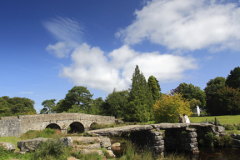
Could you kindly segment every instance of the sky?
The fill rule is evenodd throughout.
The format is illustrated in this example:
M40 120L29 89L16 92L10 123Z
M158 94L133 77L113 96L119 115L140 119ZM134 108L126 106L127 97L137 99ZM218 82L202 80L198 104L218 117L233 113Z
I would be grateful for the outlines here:
M25 97L35 101L35 108L38 113L43 107L41 103L48 99L56 99L56 103L63 98L73 86L85 86L93 94L93 98L102 97L104 100L115 87L118 92L130 88L132 75L137 64L147 80L153 74L158 80L163 94L175 88L181 83L192 84L204 89L209 80L218 77L227 77L234 68L239 66L240 54L240 0L234 0L115 0L24 0L20 1L14 0L0 1L0 96L19 97Z

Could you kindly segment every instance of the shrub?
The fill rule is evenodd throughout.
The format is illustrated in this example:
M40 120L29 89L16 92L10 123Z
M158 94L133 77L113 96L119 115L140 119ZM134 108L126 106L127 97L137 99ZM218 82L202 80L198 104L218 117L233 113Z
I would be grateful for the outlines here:
M39 160L52 159L56 158L55 159L63 160L67 159L67 158L70 154L70 148L67 148L59 138L55 138L57 139L50 139L44 142L40 142L38 146L38 147L33 155L33 159L36 160L34 159Z
M229 125L224 125L225 130L235 130L236 129L235 126L231 125L227 124Z
M76 152L72 155L75 155L73 156L81 160L102 160L102 156L96 153L94 154L90 154L84 155L80 153L82 152Z
M189 101L185 100L181 95L180 92L179 94L169 95L162 95L162 99L161 100L157 100L154 106L155 120L157 123L162 122L168 122L172 123L180 121L179 120L178 114L182 114L181 115L185 114L190 116L192 114L192 110L191 112Z
M210 147L214 147L214 144L217 140L217 138L215 134L211 132L208 132L203 139L199 140L199 143L203 146Z
M232 142L232 137L229 135L225 135L221 137L218 137L217 140L217 144L218 146L224 148L222 147L227 147L231 146Z
M97 123L93 123L90 127L89 130L93 130L105 128L108 128L110 126L98 124Z

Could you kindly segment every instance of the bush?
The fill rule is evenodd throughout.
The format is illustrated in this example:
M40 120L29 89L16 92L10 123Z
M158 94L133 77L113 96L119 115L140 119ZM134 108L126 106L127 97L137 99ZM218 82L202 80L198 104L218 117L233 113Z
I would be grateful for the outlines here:
M5 148L1 146L0 147L0 160L15 159L24 159L28 160L31 159L32 153L25 153L24 155L17 153L15 153L11 151L5 150Z
M236 130L235 126L231 125L227 124L229 125L224 125L225 130Z
M98 123L94 123L90 126L89 130L93 130L105 128L109 128L110 127L106 125L96 124Z
M208 132L203 139L199 140L199 143L203 146L210 147L214 147L214 144L217 140L217 138L215 134L211 132Z
M90 154L84 155L80 153L82 152L76 152L74 153L74 157L75 157L81 160L102 160L102 156L96 153L94 154Z
M20 136L21 139L31 139L40 137L49 138L55 138L60 136L58 135L62 135L61 131L52 129L51 128L47 128L44 130L39 131L37 130L30 130Z
M55 138L57 139L50 139L44 142L40 142L38 146L38 147L33 155L33 159L35 160L39 160L54 159L63 160L67 159L67 158L70 154L70 149L72 148L67 148L59 138Z
M162 95L161 100L157 100L153 107L154 107L155 119L156 122L158 123L163 122L167 122L172 123L179 122L179 118L178 114L182 114L181 115L185 114L189 116L192 114L192 110L191 112L189 101L185 100L181 95L182 94L176 94L172 95Z
M223 148L224 147L230 147L232 143L232 137L229 135L225 135L221 137L218 137L217 140L217 144L218 146Z

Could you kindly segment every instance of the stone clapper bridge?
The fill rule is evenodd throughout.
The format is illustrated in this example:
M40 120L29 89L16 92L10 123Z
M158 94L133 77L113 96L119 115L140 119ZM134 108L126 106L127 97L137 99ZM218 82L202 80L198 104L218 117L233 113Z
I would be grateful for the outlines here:
M86 133L90 135L103 136L113 136L128 135L132 142L144 147L147 147L154 150L155 153L161 155L164 153L164 150L169 151L181 151L193 153L199 153L198 146L198 141L205 136L205 134L209 132L213 132L217 135L222 135L224 131L224 127L216 126L212 124L206 123L165 123L146 125L131 125L122 127L108 128L96 130L88 131L91 125L96 123L106 125L115 123L115 117L109 116L105 116L93 115L77 113L61 113L57 114L26 115L22 116L2 117L0 121L0 136L18 136L30 130L42 130L48 128L58 129L65 133L82 132L86 131ZM165 129L165 137L163 140L163 132L160 131ZM71 130L67 131L67 129L70 125Z

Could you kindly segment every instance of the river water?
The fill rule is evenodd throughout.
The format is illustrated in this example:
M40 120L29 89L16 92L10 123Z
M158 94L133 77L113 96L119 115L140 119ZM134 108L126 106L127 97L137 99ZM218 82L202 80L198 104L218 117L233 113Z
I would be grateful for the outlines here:
M185 153L179 153L179 154L183 154L184 154L187 159L192 160L240 160L240 148L199 148L200 152L198 155L193 155ZM112 144L118 142L122 143L121 144L121 147L113 148L112 149L114 153L118 158L122 156L123 153L125 148L125 144L128 140L126 138L120 137L111 137ZM165 157L169 154L172 154L172 152L166 152L164 153ZM177 152L173 154L178 154Z

